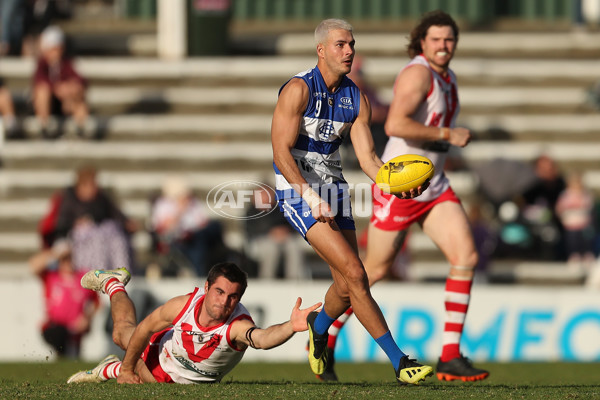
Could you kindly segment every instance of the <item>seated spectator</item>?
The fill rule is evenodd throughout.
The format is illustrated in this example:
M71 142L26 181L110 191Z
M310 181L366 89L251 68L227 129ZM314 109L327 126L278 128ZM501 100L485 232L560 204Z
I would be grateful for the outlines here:
M78 358L80 350L81 339L90 329L92 317L99 307L99 299L97 293L82 288L80 282L85 271L76 271L72 262L70 245L66 240L56 241L52 248L43 250L29 259L30 269L43 281L46 310L46 317L42 327L42 334L45 341L53 347L59 357L65 357Z
M10 138L15 138L19 136L19 132L12 95L10 91L4 84L3 80L0 78L0 114L2 117L2 128L4 129L5 137Z
M546 155L542 155L535 160L535 167L534 171L536 176L534 183L523 193L524 206L523 215L530 226L536 241L538 258L542 260L553 261L564 259L563 239L562 226L555 212L555 208L558 197L565 188L565 181L554 160Z
M524 260L536 259L540 256L536 247L534 235L528 222L523 216L521 203L513 201L506 201L499 206L498 213L499 225L498 229L497 240L493 254L493 258L502 259L509 259Z
M287 279L306 279L302 242L299 236L295 234L281 212L277 210L271 212L276 206L275 193L269 191L265 188L254 190L254 202L246 211L246 237L249 256L258 262L258 277L265 279L275 279L280 265L283 261L283 276Z
M151 214L151 229L156 234L157 244L162 252L168 254L170 258L179 259L190 265L198 276L206 276L212 256L217 254L224 248L221 223L210 219L203 204L190 190L185 180L179 177L169 177L163 184L162 193L153 203ZM186 265L178 265L180 269Z
M568 262L571 267L578 268L583 267L586 269L590 269L594 261L594 226L593 221L594 199L593 195L584 186L580 173L571 173L568 178L566 188L560 195L556 203L556 212L561 222L564 229L565 241Z
M118 267L133 269L133 256L128 235L138 230L138 224L134 221L129 219L110 198L107 193L98 186L96 169L86 165L78 170L75 185L67 188L62 193L56 219L54 238L69 237L73 243L73 261L77 269L102 269Z
M39 123L42 136L48 138L56 138L63 133L52 116L61 117L72 117L75 123L77 134L81 136L92 137L96 133L93 121L89 117L89 111L85 96L87 83L75 69L73 61L65 55L64 33L58 26L50 26L42 32L40 39L40 54L33 79L33 101L34 111Z

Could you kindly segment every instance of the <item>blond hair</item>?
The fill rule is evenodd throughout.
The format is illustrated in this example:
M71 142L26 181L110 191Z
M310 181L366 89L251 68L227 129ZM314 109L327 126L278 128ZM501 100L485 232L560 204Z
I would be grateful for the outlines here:
M325 19L316 27L314 35L315 41L317 45L325 42L330 31L340 29L345 30L352 33L353 29L352 25L346 21L341 19Z

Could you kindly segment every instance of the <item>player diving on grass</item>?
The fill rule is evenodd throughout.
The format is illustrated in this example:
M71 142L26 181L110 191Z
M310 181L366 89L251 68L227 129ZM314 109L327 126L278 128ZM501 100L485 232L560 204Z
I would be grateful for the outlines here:
M256 327L248 311L240 302L247 286L247 274L233 263L221 263L213 266L210 270L203 288L195 288L191 293L173 298L158 308L137 325L134 306L124 287L130 279L130 273L125 269L88 271L82 278L81 285L85 288L101 292L109 295L113 322L113 341L126 352L122 362L116 355L109 355L91 370L77 372L68 379L67 383L92 382L102 382L116 378L118 383L138 383L155 382L187 384L209 382L218 382L239 363L248 347L259 349L269 349L283 344L297 332L307 330L306 315L320 307L319 303L305 309L300 309L301 299L297 299L289 321L263 329Z
M391 334L380 308L371 295L366 272L358 254L355 226L350 206L348 186L342 174L339 147L344 137L349 134L362 170L373 180L383 163L376 155L369 125L371 114L370 105L366 97L346 75L350 72L355 53L352 26L345 21L337 19L329 19L321 22L314 32L318 59L316 67L298 74L288 81L281 89L273 117L271 131L277 194L280 209L288 221L307 241L330 268L334 281L326 293L323 310L308 314L309 336L309 362L313 372L320 376L327 368L327 332L330 325L352 305L359 320L389 358L395 371L396 379L401 383L417 384L432 374L432 367L419 364L400 350ZM420 195L427 185L397 195L402 198L412 198Z

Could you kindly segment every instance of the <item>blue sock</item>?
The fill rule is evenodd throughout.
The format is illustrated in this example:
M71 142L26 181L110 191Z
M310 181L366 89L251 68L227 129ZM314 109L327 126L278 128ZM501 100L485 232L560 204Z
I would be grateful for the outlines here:
M322 335L326 333L329 328L333 323L336 319L329 317L325 312L323 308L318 314L315 320L314 324L314 328L317 334Z
M400 360L405 355L399 348L395 342L389 330L385 334L375 340L382 349L386 354L392 363L394 370L398 368Z

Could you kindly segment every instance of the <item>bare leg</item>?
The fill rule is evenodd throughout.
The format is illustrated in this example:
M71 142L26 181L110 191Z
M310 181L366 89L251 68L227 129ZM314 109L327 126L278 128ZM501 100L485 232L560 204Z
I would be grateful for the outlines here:
M387 276L392 266L398 252L402 247L407 235L407 231L388 231L382 230L369 224L368 231L367 251L364 263L369 280L370 286L383 279Z
M408 231L385 231L369 225L366 257L364 263L370 287L380 280L386 277L392 266L397 253L402 247ZM328 347L334 351L339 332L348 319L352 314L352 308L350 308L337 319L336 324L332 325L329 330Z
M110 298L111 308L111 315L114 323L112 335L114 343L116 344L124 350L126 350L130 339L136 327L136 323L135 308L133 303L126 292L117 292Z
M46 84L39 84L34 87L33 98L33 103L35 114L42 124L46 124L50 116L51 90L50 86Z
M338 231L337 226L333 227L324 223L316 223L308 232L306 236L309 242L318 254L330 265L334 282L326 292L324 310L332 318L338 318L351 304L358 319L372 337L378 338L389 331L387 324L379 307L371 295L367 277L364 267L358 256L355 231Z
M136 327L135 306L125 291L116 293L110 298L111 306L111 314L113 321L113 331L112 336L115 343L124 350L126 350L132 335ZM136 365L135 371L143 382L157 382L151 373L143 360L139 359Z
M458 203L447 201L436 205L426 216L423 223L423 230L434 242L444 254L450 264L451 268L449 272L449 276L457 277L467 279L472 279L474 275L474 269L478 262L478 254L476 250L470 226L466 215L461 205Z

